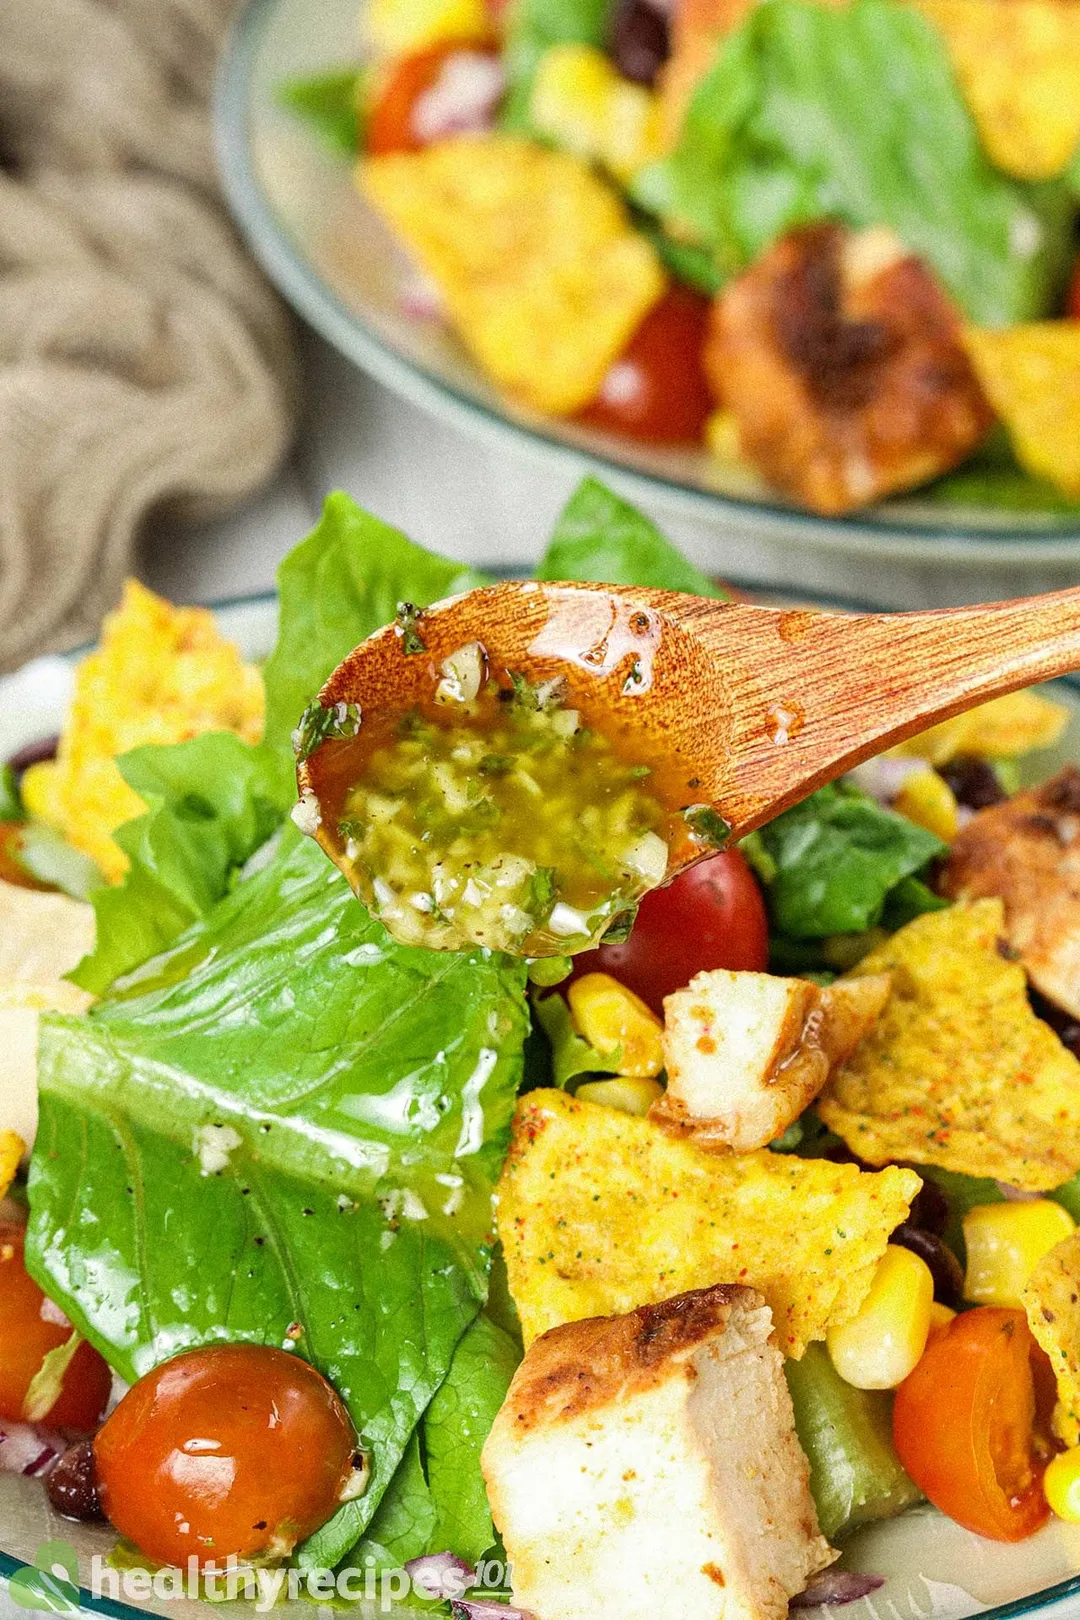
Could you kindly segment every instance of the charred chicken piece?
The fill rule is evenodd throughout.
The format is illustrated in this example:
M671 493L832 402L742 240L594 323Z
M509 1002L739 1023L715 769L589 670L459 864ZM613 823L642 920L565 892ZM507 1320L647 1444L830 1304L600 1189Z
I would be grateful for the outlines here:
M1020 958L1033 986L1053 1005L1080 1018L1080 773L1070 765L1046 783L976 814L955 840L938 882L942 893L955 900L999 896L1004 905L1008 947Z
M780 240L717 299L705 361L710 379L737 423L743 452L783 493L823 514L839 516L891 493L918 485L960 463L978 444L994 420L960 341L958 316L930 271L883 226L855 233L832 223L796 230Z

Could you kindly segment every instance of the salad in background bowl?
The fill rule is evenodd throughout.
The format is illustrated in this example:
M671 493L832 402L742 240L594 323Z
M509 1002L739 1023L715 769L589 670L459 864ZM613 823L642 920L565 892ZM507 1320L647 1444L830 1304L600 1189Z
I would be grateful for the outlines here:
M858 0L846 5L787 0L735 5L721 0L522 0L396 5L374 0L360 12L363 65L280 85L281 98L356 165L356 185L419 271L403 301L419 322L446 321L489 381L516 406L591 433L655 448L706 445L723 477L827 517L851 514L916 488L944 506L968 503L1069 517L1080 497L1075 447L1080 349L1076 163L1080 140L1080 19L1065 0Z
M849 1602L955 1615L1035 1593L1059 1597L1080 1570L1080 1321L1077 1316L1080 1126L1074 860L1080 780L1062 752L1068 687L1015 695L935 728L644 896L633 924L573 961L397 943L294 820L296 726L334 666L371 631L480 581L337 496L280 570L277 642L256 668L202 610L172 608L134 586L80 666L57 746L17 756L5 776L0 1008L7 1064L0 1094L4 1240L0 1252L0 1496L6 1523L74 1524L70 1535L123 1569L189 1566L206 1587L229 1557L254 1583L352 1571L350 1598L442 1603L475 1620L588 1613L783 1616L789 1606ZM718 593L644 518L590 480L562 516L537 576ZM548 883L529 888L538 908L563 903Z

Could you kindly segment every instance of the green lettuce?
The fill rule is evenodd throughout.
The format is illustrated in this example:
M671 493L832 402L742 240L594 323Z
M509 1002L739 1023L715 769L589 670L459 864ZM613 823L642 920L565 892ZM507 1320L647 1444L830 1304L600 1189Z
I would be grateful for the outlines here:
M343 69L310 77L290 79L279 87L277 97L282 105L308 123L333 151L351 156L357 152L360 142L359 103L361 76L356 69Z
M568 43L587 44L602 48L606 46L611 0L512 0L508 8L503 60L507 78L507 89L499 118L505 128L525 133L531 132L529 112L533 83L540 60L555 45Z
M267 710L265 740L281 802L286 808L295 798L295 770L291 736L305 708L337 665L362 639L393 620L401 600L423 607L440 598L485 583L487 577L417 546L399 531L360 508L348 495L337 491L327 497L319 524L285 559L278 570L279 626L277 643L264 671Z
M676 150L635 180L635 200L711 249L724 274L737 274L787 229L832 218L857 226L888 225L935 269L969 317L991 327L1036 318L1053 309L1070 256L1074 205L1063 183L1033 185L1011 180L991 166L939 35L918 9L887 0L859 0L838 10L798 0L765 0L730 37L693 97Z
M318 847L287 826L274 858L81 1019L50 1017L42 1020L40 1062L41 1123L31 1170L27 1259L34 1276L128 1381L183 1348L218 1340L293 1343L339 1389L373 1458L367 1495L342 1507L305 1556L319 1565L335 1563L365 1531L487 1290L492 1192L504 1156L528 1023L524 964L486 953L442 954L398 946L363 908Z
M724 599L724 591L684 557L644 514L590 476L582 482L563 510L535 575L539 579L605 583L618 585L672 589L706 597Z
M864 932L882 922L891 894L945 850L944 844L929 832L844 783L833 782L741 841L741 847L763 884L773 930L796 942ZM902 889L896 901L910 916L941 903L923 884L920 889Z
M547 1037L550 1073L537 1077L536 1083L564 1088L572 1081L584 1075L611 1075L617 1073L621 1059L621 1048L617 1047L609 1052L600 1052L575 1030L567 1001L561 993L555 992L533 998L534 1019Z
M436 1516L428 1550L451 1550L472 1564L493 1546L496 1536L480 1465L481 1450L522 1356L516 1342L485 1314L479 1315L458 1344L447 1378L434 1396L424 1416L423 1429L427 1477Z
M147 804L147 812L118 828L114 836L131 863L122 885L96 887L90 895L96 914L96 945L70 976L85 989L98 995L117 979L168 946L191 923L204 916L227 891L233 874L270 835L281 819L281 807L275 802L265 751L247 745L232 733L208 733L172 747L141 747L119 758L120 773Z

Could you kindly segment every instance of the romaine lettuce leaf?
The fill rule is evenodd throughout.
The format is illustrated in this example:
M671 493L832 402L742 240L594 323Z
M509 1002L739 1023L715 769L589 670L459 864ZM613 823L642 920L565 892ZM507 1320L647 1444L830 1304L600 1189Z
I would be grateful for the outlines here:
M890 895L902 881L915 875L946 848L934 835L844 783L829 784L741 841L740 846L764 885L773 931L796 941L863 932L881 922ZM919 892L907 888L898 898L898 905L917 906Z
M550 993L533 997L533 1009L536 1022L543 1031L549 1045L550 1078L545 1075L538 1083L564 1088L573 1080L583 1075L611 1075L617 1073L621 1058L620 1047L608 1052L599 1052L575 1030L566 998L557 990Z
M1040 317L1052 308L1068 263L1074 207L1064 184L1031 185L1009 179L992 167L955 78L943 40L916 8L885 0L857 0L835 9L799 0L765 0L730 37L694 95L675 151L635 180L634 199L712 249L723 272L736 274L789 228L816 220L840 219L854 226L891 225L908 247L932 264L965 312L980 324L995 326Z
M360 74L355 68L328 72L312 77L291 79L280 86L276 97L282 105L306 121L334 151L350 156L357 152L359 145L359 100Z
M183 929L202 916L226 893L233 872L269 837L281 818L281 809L274 801L266 753L228 732L216 732L169 747L142 747L120 757L121 774L147 804L147 812L117 829L115 838L132 863L122 885L97 887L91 894L97 925L95 948L70 975L77 984L96 994L170 944Z
M428 1482L436 1516L428 1551L451 1550L472 1564L491 1548L496 1536L480 1465L480 1453L522 1355L516 1343L483 1312L466 1332L456 1349L448 1376L434 1396L423 1418L424 1449Z
M393 620L399 602L407 600L420 606L486 582L487 577L417 546L400 532L360 508L350 496L338 491L327 496L319 524L285 559L278 570L279 628L276 646L264 669L267 705L265 740L283 808L295 800L295 767L290 737L305 708L337 665L364 637Z
M578 581L670 589L724 600L725 592L684 557L644 514L595 479L588 476L573 494L559 518L546 551L536 571L537 579Z
M508 8L503 60L507 76L507 91L500 113L500 120L504 127L525 133L530 131L529 107L535 74L541 58L552 46L567 43L587 44L602 48L606 46L611 0L512 0Z
M316 1562L330 1565L358 1540L377 1508L422 1413L449 1370L456 1345L483 1303L490 1252L491 1195L505 1149L528 1020L524 964L480 951L456 956L401 947L370 917L317 846L287 826L275 857L82 1019L43 1018L40 1057L41 1121L31 1172L27 1263L49 1293L128 1380L184 1347L224 1339L290 1344L293 1323L303 1330L296 1345L340 1390L373 1457L372 1486L319 1533Z

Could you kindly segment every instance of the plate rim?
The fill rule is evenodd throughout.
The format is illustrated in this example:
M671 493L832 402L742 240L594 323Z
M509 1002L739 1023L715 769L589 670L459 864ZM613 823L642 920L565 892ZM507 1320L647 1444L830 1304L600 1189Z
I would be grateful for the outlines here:
M976 1610L971 1620L1018 1620L1022 1617L1048 1614L1070 1598L1080 1597L1080 1576L1079 1572L1040 1591L995 1606ZM96 1595L80 1584L79 1591L80 1612L109 1616L111 1620L146 1620L146 1615L161 1611L140 1608L103 1594ZM275 609L279 600L277 590L268 589L206 599L199 604L216 615L251 609ZM840 609L875 611L864 599L849 597L840 593L798 592L793 593L807 595L818 605ZM30 1567L21 1559L5 1551L0 1543L0 1590L21 1570ZM784 594L771 585L740 578L730 582L741 590L777 595ZM97 644L92 640L54 655L70 665L88 653ZM0 675L0 699L8 682L20 675L34 659L16 669ZM1061 677L1061 682L1080 694L1079 674ZM513 565L499 564L491 570L513 578Z
M394 349L342 302L332 287L308 261L272 207L255 173L249 136L249 95L256 54L282 0L248 0L233 22L220 61L213 96L213 141L225 196L235 222L256 260L289 303L339 352L401 398L497 449L509 449L550 465L553 459L581 474L598 472L630 497L661 503L669 510L720 527L754 526L760 538L838 555L887 556L896 562L925 563L937 560L971 570L989 564L1059 564L1080 558L1080 524L1072 523L1054 535L1026 534L1004 527L969 533L942 522L897 529L871 517L835 519L699 489L567 444L540 428L518 423L466 395Z

